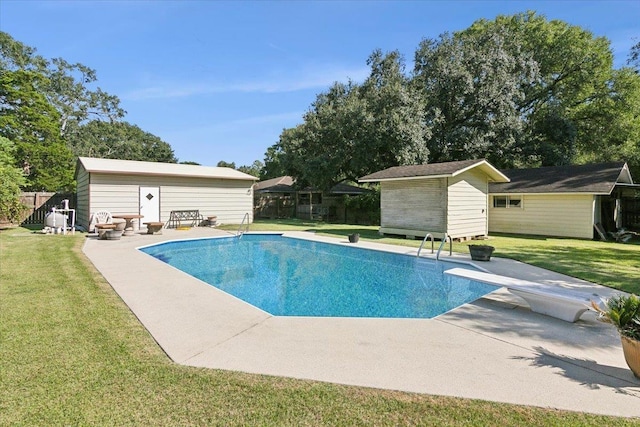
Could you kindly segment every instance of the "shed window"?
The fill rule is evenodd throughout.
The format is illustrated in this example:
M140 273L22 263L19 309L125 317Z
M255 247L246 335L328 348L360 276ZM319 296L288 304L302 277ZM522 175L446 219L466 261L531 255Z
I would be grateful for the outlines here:
M506 208L507 204L507 196L493 196L493 207L496 208Z
M493 208L522 208L522 197L518 195L516 196L493 196Z

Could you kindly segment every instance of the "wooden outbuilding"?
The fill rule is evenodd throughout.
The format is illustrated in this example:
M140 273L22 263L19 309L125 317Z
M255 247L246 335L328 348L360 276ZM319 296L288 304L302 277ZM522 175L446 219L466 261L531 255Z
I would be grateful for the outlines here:
M171 211L198 210L201 217L217 216L217 223L240 224L247 213L253 221L253 184L257 179L252 176L230 168L168 163L148 162L80 157L77 163L75 174L77 182L77 224L88 228L92 212L107 211L114 215L127 215L136 214L144 216L139 223L162 221L169 221Z
M485 160L468 160L464 161L393 167L360 178L358 182L381 182L381 219L380 233L385 234L405 235L410 238L422 237L429 233L440 239L445 233L455 240L488 236L488 195L490 182L508 182L509 178Z

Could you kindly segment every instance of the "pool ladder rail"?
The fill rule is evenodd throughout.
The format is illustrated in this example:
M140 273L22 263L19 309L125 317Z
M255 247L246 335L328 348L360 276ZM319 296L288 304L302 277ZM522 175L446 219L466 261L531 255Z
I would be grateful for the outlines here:
M243 234L247 232L249 229L250 224L249 221L249 214L247 211L244 216L240 225L236 233L236 237L241 238L242 238ZM243 231L243 227L244 225L244 229ZM245 223L246 220L246 225Z
M419 248L417 253L417 257L419 257L422 249L427 239L430 238L431 240L431 252L433 255L434 251L434 238L432 234L431 233L427 233L424 238Z
M436 260L439 260L440 254L447 240L449 241L449 256L452 256L452 241L451 237L448 233L444 233L441 243L436 254ZM419 257L422 249L428 238L430 238L431 242L431 253L434 254L434 238L431 233L427 233L424 238L419 248L416 256Z

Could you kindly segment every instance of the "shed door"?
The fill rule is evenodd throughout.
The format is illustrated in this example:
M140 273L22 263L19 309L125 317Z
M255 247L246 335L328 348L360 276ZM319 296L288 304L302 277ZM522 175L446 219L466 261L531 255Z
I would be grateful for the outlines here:
M140 187L140 215L144 215L140 222L156 222L160 221L160 191L159 187Z

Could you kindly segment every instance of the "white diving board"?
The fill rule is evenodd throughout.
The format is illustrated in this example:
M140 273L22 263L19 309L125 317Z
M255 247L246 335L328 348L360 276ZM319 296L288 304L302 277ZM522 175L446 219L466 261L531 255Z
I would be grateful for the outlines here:
M526 300L532 311L560 319L569 322L576 322L586 310L591 310L591 299L597 300L601 298L596 294L588 294L551 285L542 284L499 275L458 268L454 268L444 272L447 274L506 288L512 293Z

